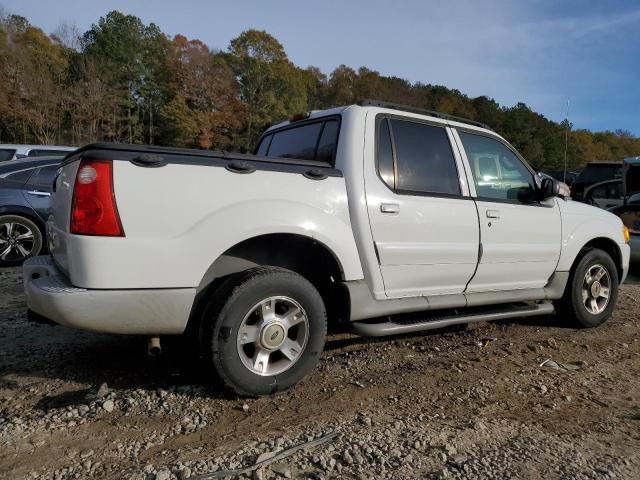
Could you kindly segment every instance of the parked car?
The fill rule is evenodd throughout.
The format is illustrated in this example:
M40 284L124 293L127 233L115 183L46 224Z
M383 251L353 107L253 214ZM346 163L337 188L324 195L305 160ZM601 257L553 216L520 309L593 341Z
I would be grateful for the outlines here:
M630 262L635 263L640 263L640 157L624 158L623 165L623 179L604 181L591 186L585 192L585 203L609 210L612 213L620 217L625 226L629 229L630 235L629 243L631 252Z
M565 172L562 170L550 170L544 173L546 173L553 178L566 184L571 187L579 174L577 172L569 171Z
M198 338L203 356L221 381L240 395L266 395L292 387L316 365L324 346L328 322L346 326L357 334L377 336L407 333L474 321L525 317L562 312L562 319L592 328L611 317L620 284L627 276L629 257L627 232L619 218L603 210L559 197L559 182L539 176L507 141L482 124L438 113L369 100L359 104L297 116L264 132L254 155L117 144L89 144L65 159L56 180L48 226L51 255L28 259L22 267L28 308L60 324L95 331L149 336L153 352L160 346L157 336L188 333ZM488 174L486 157L499 167Z
M46 245L45 226L49 210L49 201L54 177L63 157L42 157L37 159L11 161L0 163L0 266L17 265L27 258L40 254Z
M77 149L77 147L69 146L37 145L0 144L0 162L3 162L28 157L61 156L63 156Z
M576 178L571 186L572 192L572 198L577 201L583 201L584 190L590 186L603 181L618 179L622 178L622 162L589 162Z

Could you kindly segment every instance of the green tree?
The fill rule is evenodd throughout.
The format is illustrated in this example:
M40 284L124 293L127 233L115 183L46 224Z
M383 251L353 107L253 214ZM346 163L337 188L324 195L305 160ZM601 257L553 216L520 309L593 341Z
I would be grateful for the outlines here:
M169 55L170 42L155 24L144 25L140 19L132 15L125 15L117 11L113 11L102 17L83 36L83 49L85 54L110 73L109 81L116 93L121 112L114 112L113 121L113 130L117 139L131 143L146 140L153 144L154 136L154 117L166 100L166 92L169 79L166 61ZM144 126L145 119L147 123L146 133Z
M290 62L280 42L265 31L247 30L230 42L229 51L229 61L238 82L241 100L245 103L247 110L246 122L240 147L246 150L251 149L264 128L277 120L281 120L293 113L305 110L307 105L307 87L304 73Z

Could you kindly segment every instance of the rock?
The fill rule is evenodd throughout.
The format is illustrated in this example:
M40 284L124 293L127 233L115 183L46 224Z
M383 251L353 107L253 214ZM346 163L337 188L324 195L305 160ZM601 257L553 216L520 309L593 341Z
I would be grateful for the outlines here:
M547 344L550 348L558 350L558 347L557 343L554 338L550 338L547 340Z
M548 388L544 385L539 385L540 393L544 395L545 394L548 392Z
M353 458L348 450L345 450L345 451L342 455L343 460L345 464L349 465L353 464L354 461Z
M156 473L155 480L170 480L171 478L171 472L168 470L165 469L161 470Z
M253 479L256 480L263 480L264 478L264 471L261 467L253 472Z
M115 405L113 401L111 400L105 400L107 401L103 402L102 407L105 411L109 413L113 412Z
M243 412L248 412L249 410L249 405L245 403L244 403L241 408Z
M192 470L188 467L186 467L179 471L179 475L180 480L185 480L191 477L192 473Z
M272 467L272 470L276 473L284 477L284 478L291 479L292 477L292 473L291 469L288 465L284 464L285 465L277 465Z
M277 453L278 452L272 451L268 451L270 452L265 452L259 455L256 460L256 464L270 459L274 457Z
M452 445L449 444L444 447L445 453L449 456L453 456L457 454L457 449Z
M95 398L98 400L103 398L104 397L110 392L110 388L109 388L107 383L103 382L98 388L95 394Z

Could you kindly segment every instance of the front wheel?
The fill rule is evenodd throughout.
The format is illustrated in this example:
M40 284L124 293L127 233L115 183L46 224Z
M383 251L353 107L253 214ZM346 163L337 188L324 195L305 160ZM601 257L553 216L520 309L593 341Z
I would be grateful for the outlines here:
M601 325L611 317L616 303L619 287L618 273L614 262L609 254L599 249L591 249L586 252L575 266L572 272L564 295L557 305L557 312L583 327L593 327Z
M274 267L259 267L233 276L220 287L205 310L203 317L203 336L205 353L218 375L228 388L243 396L266 395L285 390L296 384L317 364L324 346L327 327L325 307L321 297L315 287L303 277L291 271Z

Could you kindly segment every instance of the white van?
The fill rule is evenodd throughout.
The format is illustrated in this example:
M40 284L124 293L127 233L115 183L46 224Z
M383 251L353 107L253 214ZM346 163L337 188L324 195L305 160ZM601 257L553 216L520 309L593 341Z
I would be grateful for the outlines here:
M77 149L77 147L69 146L45 145L4 144L0 144L0 162L12 160L27 157L54 156L61 155L65 155L69 152Z

